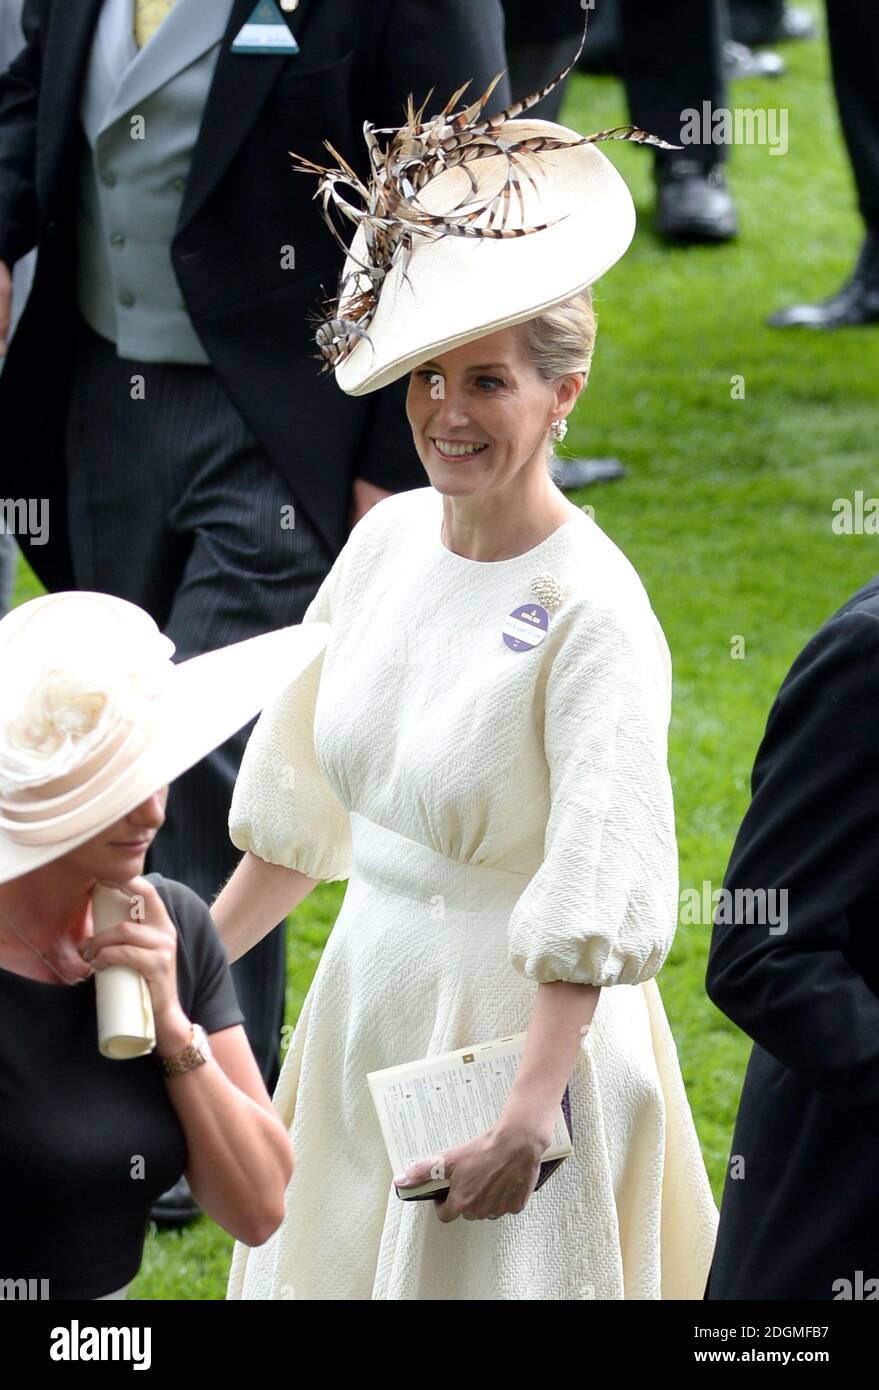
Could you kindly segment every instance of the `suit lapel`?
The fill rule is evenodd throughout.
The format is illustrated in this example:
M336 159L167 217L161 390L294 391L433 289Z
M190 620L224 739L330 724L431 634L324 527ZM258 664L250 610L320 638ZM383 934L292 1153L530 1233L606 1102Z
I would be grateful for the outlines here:
M257 0L234 0L231 15L222 42L218 61L194 155L178 226L182 227L194 217L222 176L230 160L240 147L289 55L283 52L277 56L234 54L229 51L241 27L249 20ZM300 0L296 10L282 15L292 33L299 39L307 16L315 0Z
M101 122L101 129L106 129L116 120L136 109L138 104L199 58L222 39L227 26L229 5L220 0L177 0L175 5L148 43L140 50L122 76ZM127 0L127 8L132 9L131 2Z

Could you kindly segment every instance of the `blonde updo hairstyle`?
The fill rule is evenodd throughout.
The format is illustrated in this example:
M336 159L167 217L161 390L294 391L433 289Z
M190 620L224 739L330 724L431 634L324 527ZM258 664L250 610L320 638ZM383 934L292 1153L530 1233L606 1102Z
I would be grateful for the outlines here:
M565 375L580 372L584 373L584 389L588 379L594 347L597 325L593 308L591 287L587 287L570 298L527 321L526 350L530 360L543 380L551 384ZM547 468L554 482L559 483L562 477L562 469L550 439L547 457Z

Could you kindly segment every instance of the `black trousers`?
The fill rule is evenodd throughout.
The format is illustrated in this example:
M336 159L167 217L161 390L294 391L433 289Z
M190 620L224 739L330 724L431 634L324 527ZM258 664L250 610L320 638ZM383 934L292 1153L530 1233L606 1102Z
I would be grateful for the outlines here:
M663 0L662 5L641 0L619 0L623 71L631 122L672 143L679 143L683 110L693 108L701 112L703 102L709 101L713 109L729 106L723 60L722 42L728 35L728 16L723 0ZM725 161L730 156L727 144L692 144L677 152L656 152L660 160L676 153L709 166Z
M120 595L144 608L176 645L175 661L299 621L334 558L299 508L291 530L282 526L282 509L296 504L209 366L144 363L118 358L115 347L82 322L67 429L68 515L77 587ZM251 724L171 785L164 824L149 853L146 869L183 881L210 903L241 857L228 836L228 813L233 787ZM253 1052L270 1092L277 1081L284 1011L286 935L282 924L231 968Z
M773 41L780 24L785 5L785 0L728 0L732 37L738 42L751 46Z
M842 127L856 184L860 211L869 229L879 233L879 6L861 0L827 0L826 7L834 88Z
M515 101L521 100L543 87L565 68L576 50L577 37L573 39L565 38L510 46L507 51L510 86ZM546 97L529 110L523 119L537 119L558 122L568 78Z
M590 30L600 22L605 30L612 27L620 36L622 70L632 122L672 143L679 143L683 110L691 107L701 112L703 101L710 101L713 108L728 106L722 47L728 32L728 17L723 0L663 0L662 4L647 3L643 0L595 0L594 14L590 17L584 52L589 52ZM512 41L519 31L508 26L508 54L511 88L516 101L542 86L559 71L576 51L577 36L524 43ZM683 152L689 158L708 165L724 161L730 154L726 145L688 145ZM544 119L558 121L565 83L528 114ZM535 29L540 21L533 19L530 28ZM665 152L657 152L657 158L667 157Z

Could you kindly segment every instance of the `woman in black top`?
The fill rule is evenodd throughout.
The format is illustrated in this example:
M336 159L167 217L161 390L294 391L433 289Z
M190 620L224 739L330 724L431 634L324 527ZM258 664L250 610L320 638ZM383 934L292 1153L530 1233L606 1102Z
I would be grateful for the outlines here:
M294 1157L286 1130L275 1112L248 1044L225 955L205 904L185 885L143 871L145 854L164 821L169 783L246 723L275 692L314 660L326 641L326 629L290 627L174 664L174 647L144 610L111 595L72 592L47 595L21 605L0 621L0 1185L5 1205L0 1227L0 1277L10 1289L34 1279L42 1297L67 1300L118 1297L139 1268L151 1205L185 1173L197 1203L237 1239L251 1246L265 1242L281 1221ZM113 966L139 972L152 1004L155 1044L152 1054L112 1061L99 1049L95 975ZM121 920L95 934L91 896L98 883L122 890ZM153 1035L140 1018L118 1024L118 1037L142 1030L147 1048Z
M245 1035L225 954L204 902L189 888L156 874L139 877L147 847L164 819L167 786L102 834L45 867L0 886L0 1189L6 1198L0 1230L0 1274L7 1279L46 1279L52 1299L92 1299L113 1294L138 1273L151 1205L185 1171L198 1204L233 1235L251 1245L263 1243L280 1223L292 1162L288 1136L274 1112ZM110 965L131 965L147 978L154 1009L158 1058L173 1057L189 1045L194 1022L208 1033L214 1059L181 1075L164 1077L154 1054L125 1062L106 1059L98 1050L94 972ZM145 900L145 922L121 922L93 940L89 896L96 881L111 880Z

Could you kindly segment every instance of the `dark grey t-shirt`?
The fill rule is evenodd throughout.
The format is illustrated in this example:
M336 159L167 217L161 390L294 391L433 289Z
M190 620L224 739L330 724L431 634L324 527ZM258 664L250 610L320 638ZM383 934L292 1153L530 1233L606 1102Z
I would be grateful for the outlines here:
M156 1198L178 1180L188 1164L184 1135L154 1055L124 1062L105 1059L98 1051L94 978L70 987L34 981L0 969L0 1191L4 1195L0 1225L0 1279L48 1279L51 1299L91 1299L114 1291L131 1280L139 1269L150 1210ZM204 902L187 886L153 873L146 876L154 884L178 930L177 974L180 1003L187 1016L211 1033L243 1022L224 950Z

